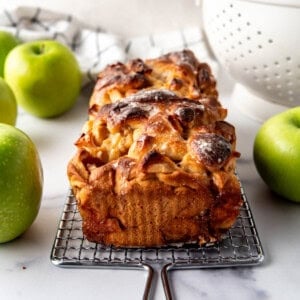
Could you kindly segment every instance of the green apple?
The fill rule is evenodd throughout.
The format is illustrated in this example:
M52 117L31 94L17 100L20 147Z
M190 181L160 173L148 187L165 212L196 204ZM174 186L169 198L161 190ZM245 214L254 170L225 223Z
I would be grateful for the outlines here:
M43 182L42 169L37 149L31 139L22 131L8 124L0 124L0 215L0 243L8 242L19 236L27 230L33 222L38 214L40 206L42 193Z
M6 58L8 54L14 47L18 45L19 42L18 41L13 35L9 33L4 31L0 31L0 77L3 77L3 73L4 63Z
M265 182L270 188L272 190L283 197L292 201L300 202L300 107L296 107L285 111L272 117L263 124L255 137L253 153L255 165L259 174Z
M6 59L4 69L4 78L13 90L18 104L30 113L36 116L44 118L55 117L69 110L74 104L79 94L81 86L81 72L77 60L71 51L67 47L56 41L50 40L37 40L39 41L28 42L14 48L9 54Z
M11 125L15 125L17 117L17 105L15 97L13 93L9 87L6 83L1 77L0 79L0 123L6 123Z

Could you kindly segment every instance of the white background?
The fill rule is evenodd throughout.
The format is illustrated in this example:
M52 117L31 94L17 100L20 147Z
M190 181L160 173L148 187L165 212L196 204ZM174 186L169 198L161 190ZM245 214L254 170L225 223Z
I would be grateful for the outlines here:
M125 36L129 36L166 31L200 23L200 7L197 7L194 0L115 0L0 0L0 9L12 7L16 5L32 5L72 14L81 20L90 25L103 27L109 31Z

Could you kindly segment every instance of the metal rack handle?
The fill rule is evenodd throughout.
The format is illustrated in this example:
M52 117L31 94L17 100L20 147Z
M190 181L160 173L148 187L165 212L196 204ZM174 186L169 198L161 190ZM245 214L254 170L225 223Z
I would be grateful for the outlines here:
M169 263L169 264L164 265L162 269L161 270L161 278L164 291L166 299L167 300L171 300L173 299L168 277L168 271L172 269L173 267L173 263Z
M147 271L147 278L144 290L143 297L142 299L144 300L148 300L150 299L151 291L152 284L154 275L154 269L148 264L142 263L143 268Z

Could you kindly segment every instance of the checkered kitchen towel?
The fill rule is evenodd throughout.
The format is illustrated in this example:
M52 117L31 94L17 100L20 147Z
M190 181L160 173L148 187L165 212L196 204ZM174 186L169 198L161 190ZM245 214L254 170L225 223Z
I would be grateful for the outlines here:
M70 15L51 11L44 9L33 7L19 7L15 9L0 11L0 30L8 31L15 34L22 42L40 39L55 39L65 44L73 51L77 58L83 74L83 84L94 81L99 71L109 64L119 61L123 62L129 59L138 57L143 58L155 57L168 52L190 48L201 61L209 62L214 68L215 64L211 57L205 42L201 29L197 27L179 29L175 31L152 35L140 36L128 39L125 39L112 33L107 32L101 28L95 28L85 25L79 20Z

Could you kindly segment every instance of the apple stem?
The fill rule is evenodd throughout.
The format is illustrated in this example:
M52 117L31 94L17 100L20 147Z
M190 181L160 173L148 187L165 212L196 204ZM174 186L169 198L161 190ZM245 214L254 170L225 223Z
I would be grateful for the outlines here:
M45 48L45 44L43 42L41 45L34 48L34 50L35 54L39 55L44 53Z

